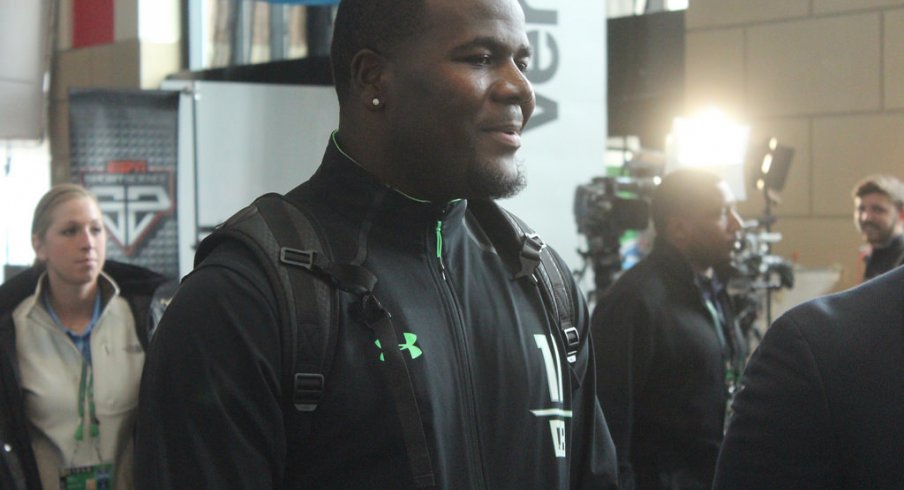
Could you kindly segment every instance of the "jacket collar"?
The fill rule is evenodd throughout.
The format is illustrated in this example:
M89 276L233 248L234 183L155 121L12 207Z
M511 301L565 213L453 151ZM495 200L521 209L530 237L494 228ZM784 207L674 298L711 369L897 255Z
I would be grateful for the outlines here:
M462 199L443 203L437 203L415 199L386 185L343 152L339 147L334 137L332 136L325 152L321 165L309 181L299 187L314 193L316 197L338 212L352 216L363 216L376 212L382 215L388 214L392 219L388 220L403 229L411 227L421 231L423 226L432 226L438 221L443 221L443 229L451 232L461 226L467 207L467 201Z
M657 237L655 240L653 249L649 255L649 259L657 263L657 267L666 272L666 274L674 280L697 286L696 274L687 258L673 245L664 239Z

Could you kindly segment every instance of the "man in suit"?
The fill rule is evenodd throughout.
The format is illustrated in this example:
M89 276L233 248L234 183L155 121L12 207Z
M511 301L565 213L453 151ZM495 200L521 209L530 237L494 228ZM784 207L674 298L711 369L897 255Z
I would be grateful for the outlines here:
M887 175L871 175L860 181L854 189L853 194L855 209L854 213L855 223L868 245L868 253L864 256L865 263L864 280L870 279L904 263L904 185L897 178Z
M752 357L744 375L742 387L733 404L734 414L721 449L714 489L883 489L900 488L904 479L904 360L904 268L898 268L881 277L844 292L817 299L793 309L775 322Z

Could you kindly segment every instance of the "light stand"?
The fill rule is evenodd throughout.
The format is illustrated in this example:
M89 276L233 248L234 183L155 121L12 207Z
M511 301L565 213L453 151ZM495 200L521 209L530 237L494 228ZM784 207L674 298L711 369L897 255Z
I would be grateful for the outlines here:
M773 203L780 203L779 193L784 187L794 152L793 148L779 144L775 137L769 139L759 167L754 169L754 181L758 189L763 192L764 202L764 212L762 220L767 235L771 234L771 225L775 220L772 209ZM771 325L772 319L772 290L782 287L782 281L776 287L772 284L767 270L765 298L765 317L766 325ZM771 256L772 248L771 241L765 241L765 250L766 256Z

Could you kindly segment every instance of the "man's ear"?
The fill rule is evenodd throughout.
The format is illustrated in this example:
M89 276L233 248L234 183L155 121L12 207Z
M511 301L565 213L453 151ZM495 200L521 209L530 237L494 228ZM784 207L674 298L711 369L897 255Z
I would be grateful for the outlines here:
M362 49L354 56L351 63L351 81L355 91L355 95L368 109L377 109L386 104L387 93L384 89L386 72L386 59L381 55L370 49Z

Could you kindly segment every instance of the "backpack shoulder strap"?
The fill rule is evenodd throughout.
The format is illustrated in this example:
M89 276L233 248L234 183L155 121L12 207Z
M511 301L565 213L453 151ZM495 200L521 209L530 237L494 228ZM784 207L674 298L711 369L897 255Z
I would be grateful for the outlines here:
M238 241L252 251L266 274L277 301L285 358L292 361L284 364L286 391L292 395L292 403L298 412L316 411L336 346L336 329L334 324L335 292L328 279L319 274L316 265L330 262L330 254L320 236L319 228L307 214L279 194L271 193L261 197L229 219L199 245L195 258L195 267L199 266L215 247L226 240Z
M544 301L551 310L565 346L569 362L574 364L580 343L581 336L575 325L575 316L566 274L541 238L524 222L491 200L469 200L468 207L480 223L506 264L515 272L513 278L530 277L539 285Z
M294 408L302 413L316 410L324 389L327 372L337 347L337 291L342 290L360 297L358 316L369 327L384 346L398 345L398 339L389 314L372 293L378 279L362 266L334 263L316 224L305 212L277 193L263 196L229 220L201 243L195 258L196 268L216 245L227 239L238 240L253 250L267 272L268 278L278 300L288 359L294 359L292 372L286 375L290 379ZM400 350L386 347L384 351L387 360L381 365L396 404L414 482L416 488L435 488L435 480L422 422L411 379Z

